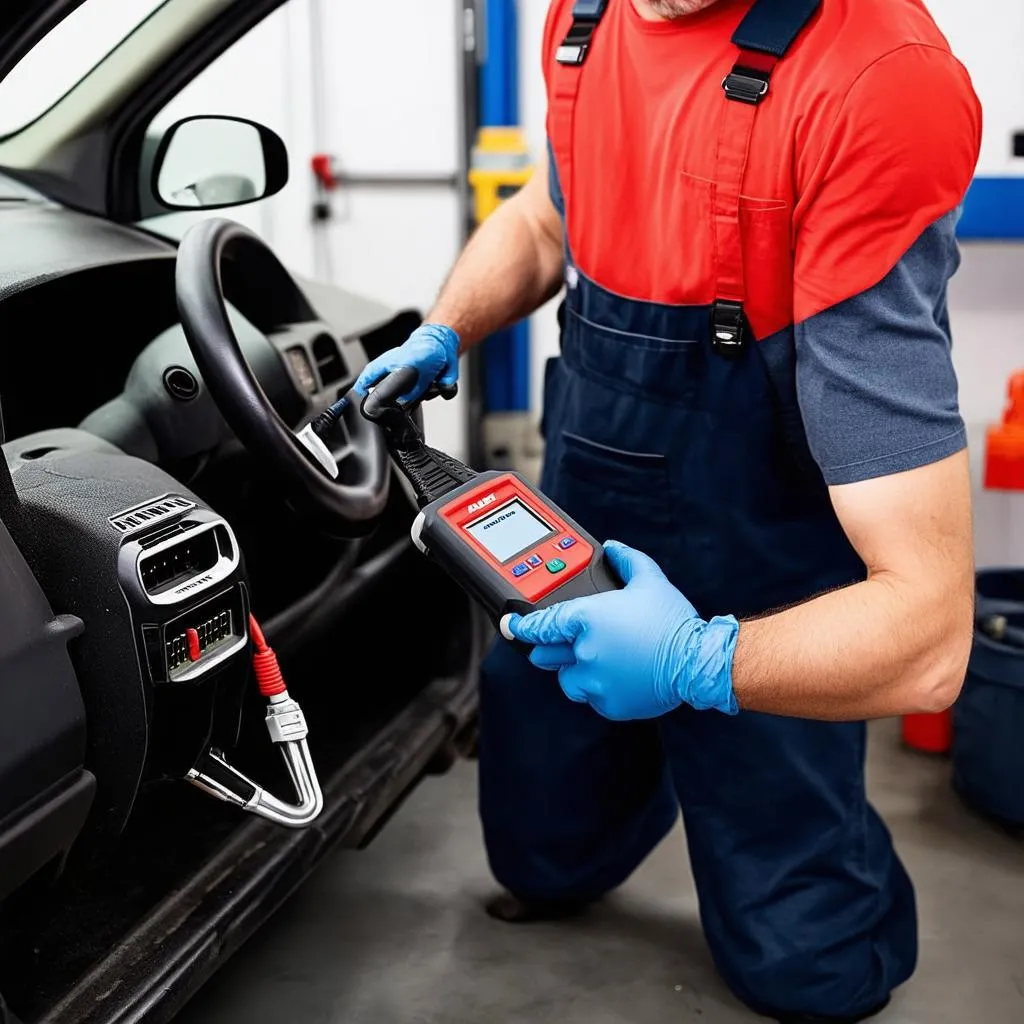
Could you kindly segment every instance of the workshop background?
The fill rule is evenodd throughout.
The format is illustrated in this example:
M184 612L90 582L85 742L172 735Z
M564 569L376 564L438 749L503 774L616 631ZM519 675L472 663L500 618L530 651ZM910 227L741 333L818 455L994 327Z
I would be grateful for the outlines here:
M375 4L327 0L290 0L211 67L163 113L166 123L188 114L213 111L252 117L279 131L293 156L292 181L280 195L235 214L260 232L290 266L393 305L428 309L465 238L466 172L462 141L476 126L468 122L462 59L464 46L475 46L479 57L502 65L484 84L482 119L496 124L495 112L513 111L532 155L544 148L546 103L539 53L547 0L476 0L396 0ZM1014 157L1013 136L1024 128L1024 96L1018 79L1024 44L1024 5L1018 0L933 0L927 4L971 74L985 111L985 133L978 173L961 225L964 264L952 284L950 300L962 413L970 431L975 477L978 564L1024 563L1024 520L1017 497L982 490L981 456L986 427L1002 416L1008 376L1022 365L1024 306L1024 218L1024 159ZM529 324L529 410L539 410L544 361L558 350L554 305L537 312ZM467 454L466 415L463 405L433 403L427 411L432 440L442 449ZM310 212L317 197L314 177L302 163L302 154L329 154L342 181L330 198L331 219L313 225ZM526 469L536 461L538 441L529 429L519 430L513 417L509 437L501 439ZM516 358L494 363L513 373Z
M474 199L468 180L478 122L520 127L529 155L544 149L545 101L538 49L548 0L289 0L211 66L160 114L160 125L190 114L233 114L256 119L281 134L292 157L291 181L279 195L229 214L257 231L292 269L399 307L429 308L473 221ZM367 853L345 854L328 866L181 1016L189 1024L279 1021L425 1022L710 1020L717 1024L750 1019L716 981L695 925L695 900L678 845L655 853L620 899L588 926L552 925L530 934L492 923L478 907L489 885L476 823L473 767L465 764L450 776L425 785ZM927 0L931 11L971 73L986 116L979 173L961 218L962 265L949 293L961 406L971 438L978 565L1024 565L1024 495L982 488L985 430L1003 417L1008 377L1024 367L1024 158L1014 157L1014 136L1024 130L1024 3L1018 0ZM962 808L949 790L947 766L900 750L897 723L885 723L873 733L872 790L920 887L923 925L923 971L884 1020L909 1024L1024 1021L1024 879L1020 846ZM491 385L476 396L492 414L484 444L518 467L534 467L540 451L536 423L545 360L558 350L553 303L484 356ZM473 456L472 417L462 394L454 403L432 403L426 411L430 442L461 457ZM53 40L48 64L25 69L25 84L75 60L76 40L71 35ZM107 4L111 39L158 0L119 0ZM199 213L161 217L160 230L181 232ZM312 171L315 156L333 181L330 189ZM513 176L523 162L507 156Z
M290 267L395 306L428 309L465 238L474 205L467 185L467 146L480 122L519 125L531 155L543 151L546 107L538 49L548 0L392 0L369 4L350 0L289 0L209 67L159 115L157 127L189 114L218 113L250 117L271 127L285 139L292 161L290 184L273 198L231 212L260 233ZM1024 325L1024 234L1024 159L1014 157L1013 136L1024 129L1024 98L1019 77L1024 41L1024 5L1018 0L930 0L928 6L969 70L984 107L985 133L978 175L961 224L964 264L952 284L950 301L963 415L970 431L976 480L978 558L981 565L1024 562L1024 515L1013 515L1017 497L985 491L979 485L985 427L1002 416L1008 375L1020 366ZM530 319L528 345L520 339L496 353L494 377L516 378L490 397L499 411L539 410L544 361L558 349L553 304ZM468 413L460 400L428 406L428 422L434 444L466 456ZM21 95L32 96L32 75L49 79L58 67L74 82L79 47L71 25L66 33L56 33L45 58L22 70ZM159 0L112 0L90 14L90 31L109 32L111 40ZM527 468L537 460L538 438L515 419L497 416L490 429L505 433L496 443ZM329 220L313 221L319 190L309 162L317 153L328 157L340 183L328 194ZM476 82L467 82L467 47L483 66ZM174 214L182 231L198 214ZM17 121L18 111L7 110L3 120Z

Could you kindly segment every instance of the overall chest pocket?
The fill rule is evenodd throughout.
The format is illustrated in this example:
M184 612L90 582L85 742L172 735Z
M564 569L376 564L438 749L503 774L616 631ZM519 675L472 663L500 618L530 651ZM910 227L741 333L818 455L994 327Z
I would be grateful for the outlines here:
M748 317L756 324L766 317L781 326L791 322L794 266L793 225L793 208L787 200L742 195L740 199L740 225L742 238ZM720 256L717 247L714 217L716 182L680 171L684 229L687 233L688 254L692 261L687 273L706 283L707 301L713 301Z
M662 454L629 451L603 444L566 430L549 442L554 448L551 466L554 471L548 485L551 498L601 543L615 539L647 552L657 559L667 556L675 530L673 520L669 460Z

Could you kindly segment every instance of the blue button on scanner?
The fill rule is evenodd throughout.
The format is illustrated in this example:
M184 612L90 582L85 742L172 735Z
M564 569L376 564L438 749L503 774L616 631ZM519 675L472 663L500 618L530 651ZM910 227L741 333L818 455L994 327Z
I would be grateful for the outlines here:
M526 574L530 571L530 567L525 563L521 563L513 567L512 572L513 576L518 578Z
M570 548L577 543L576 539L572 537L565 537L559 541L559 547L563 550Z
M539 566L544 562L541 556L535 554L528 557L526 561L530 566L535 567Z

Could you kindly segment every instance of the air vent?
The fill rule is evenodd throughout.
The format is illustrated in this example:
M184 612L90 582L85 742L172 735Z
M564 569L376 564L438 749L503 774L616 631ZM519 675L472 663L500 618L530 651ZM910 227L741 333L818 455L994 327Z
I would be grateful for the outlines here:
M322 383L325 388L340 381L346 376L348 371L338 346L334 339L328 335L322 334L315 338L312 343L312 349Z
M111 526L119 533L126 534L142 528L149 527L162 520L196 507L194 503L182 497L172 496L159 499L119 514L109 519Z
M295 346L285 351L285 357L294 376L303 391L314 396L318 390L317 381L308 357L304 348L300 346Z

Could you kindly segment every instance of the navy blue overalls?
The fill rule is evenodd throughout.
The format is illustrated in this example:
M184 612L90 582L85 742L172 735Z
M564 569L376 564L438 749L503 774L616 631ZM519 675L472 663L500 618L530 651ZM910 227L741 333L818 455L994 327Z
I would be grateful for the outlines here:
M654 722L614 723L565 698L552 675L535 669L510 646L500 641L485 662L481 687L481 812L491 867L498 881L522 900L592 900L623 882L672 827L681 806L706 937L721 974L739 998L761 1013L857 1014L876 1006L911 975L917 959L914 892L884 825L866 799L863 772L867 731L862 723L823 723L742 712L736 718L684 708ZM753 119L775 67L816 10L819 0L758 0L734 37L741 59L724 84L734 159L722 160L714 229L719 235L718 301L709 307L658 305L611 294L568 262L560 357L547 367L543 430L547 443L541 488L598 539L617 539L650 554L705 618L718 614L755 615L864 578L864 568L837 521L822 479L809 455L795 392L792 328L758 345L745 318L738 204ZM584 66L605 2L576 3L572 32L559 51L559 62Z

